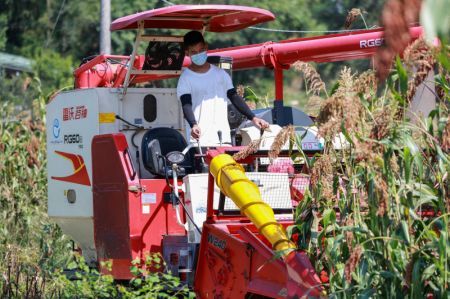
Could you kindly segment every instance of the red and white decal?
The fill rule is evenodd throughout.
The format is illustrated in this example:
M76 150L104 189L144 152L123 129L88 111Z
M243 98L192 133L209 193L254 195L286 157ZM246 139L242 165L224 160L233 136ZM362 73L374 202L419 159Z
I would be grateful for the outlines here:
M91 186L89 177L83 157L80 155L58 151L55 151L55 153L71 161L74 170L73 174L64 177L60 177L52 176L51 179L62 181L89 186Z

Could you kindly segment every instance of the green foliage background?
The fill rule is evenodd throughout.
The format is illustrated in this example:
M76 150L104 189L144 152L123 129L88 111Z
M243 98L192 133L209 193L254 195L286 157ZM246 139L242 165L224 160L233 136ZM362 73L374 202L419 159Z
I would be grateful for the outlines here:
M55 0L2 0L0 4L0 51L21 55L35 60L35 75L42 80L43 94L47 95L56 89L73 85L71 72L78 66L83 58L99 53L99 31L100 1L94 0L75 1ZM273 12L277 18L274 22L259 25L259 27L295 30L330 30L342 29L348 11L355 7L360 8L367 12L365 17L369 26L376 26L384 1L340 0L321 1L317 0L282 0L278 1L266 0L253 1L220 0L213 3L222 4L249 5L267 9ZM217 34L209 33L206 37L211 49L225 47L280 40L305 36L317 35L317 33L304 34L260 31L252 29L247 29L236 33ZM234 73L234 85L242 84L254 87L260 96L270 99L274 98L273 83L273 75L270 70L261 69ZM111 0L112 19L140 11L167 6L164 1L148 0L123 1ZM285 83L285 97L287 102L299 106L305 105L307 100L303 90L303 80L295 75L293 71L287 71ZM130 55L134 36L132 31L112 32L112 53ZM342 64L320 64L319 69L325 81L334 80L335 74ZM369 66L369 61L345 62L357 69L363 69ZM174 4L204 4L210 1L184 1L174 0ZM364 24L359 17L351 28L364 28ZM174 85L176 81L169 83Z

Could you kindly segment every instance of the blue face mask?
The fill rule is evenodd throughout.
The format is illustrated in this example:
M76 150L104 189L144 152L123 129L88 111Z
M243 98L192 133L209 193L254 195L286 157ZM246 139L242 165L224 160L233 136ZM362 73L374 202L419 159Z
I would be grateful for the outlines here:
M207 60L207 53L208 52L204 51L197 54L191 56L191 61L196 65L200 66L204 64Z

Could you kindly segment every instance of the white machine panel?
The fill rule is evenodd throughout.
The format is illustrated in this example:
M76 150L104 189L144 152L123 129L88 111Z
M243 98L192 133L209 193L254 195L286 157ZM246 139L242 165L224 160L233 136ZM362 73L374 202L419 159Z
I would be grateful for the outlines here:
M91 139L99 133L98 116L98 100L96 90L83 90L78 92L75 98L73 93L62 93L47 106L47 136L48 170L49 214L51 216L92 217L92 194L91 190L92 180L91 147ZM73 202L69 202L67 193L69 189L75 190L75 197Z
M129 88L126 97L122 102L123 106L120 116L134 124L143 126L148 129L156 127L170 127L180 131L184 129L184 123L180 104L176 97L176 90L167 88L163 89L155 88L150 89L134 88ZM151 121L143 115L144 109L144 97L155 97L156 108L155 119ZM128 126L124 124L125 127Z
M252 172L246 172L248 178L258 185L263 201L273 208L278 209L291 209L292 205L288 175L287 173L274 173ZM208 174L192 174L183 178L185 190L185 202L188 213L191 215L196 225L201 229L204 221L206 220L208 183ZM193 243L199 243L201 237L192 222L188 220L188 242ZM224 210L239 210L232 200L226 197L225 200ZM218 209L220 194L219 188L215 185L214 196L214 209ZM285 214L282 218L286 218ZM292 212L290 216L292 219Z
M145 133L148 129L158 127L169 127L178 130L184 135L184 125L182 112L180 103L176 96L176 89L162 88L128 88L126 97L122 99L122 89L97 89L99 94L99 112L100 134L120 132L126 136L133 162L137 167L136 152L137 148L133 144L137 146L140 152L141 141ZM148 121L144 114L144 99L148 96L154 96L156 107L153 121ZM116 115L135 125L144 127L144 130L139 130L115 118ZM143 167L140 168L140 178L152 178L151 174ZM140 166L142 166L142 152L139 159Z
M98 95L94 89L62 93L47 105L47 133L48 181L48 213L50 217L54 218L64 231L81 244L83 251L91 257L94 250L93 225L92 217L93 213L92 198L92 188L91 139L99 133L98 116Z

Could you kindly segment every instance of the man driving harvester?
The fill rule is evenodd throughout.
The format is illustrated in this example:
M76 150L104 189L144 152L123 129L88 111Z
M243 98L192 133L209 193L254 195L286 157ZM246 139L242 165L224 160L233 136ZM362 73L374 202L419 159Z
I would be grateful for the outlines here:
M188 68L184 69L179 79L177 87L177 97L181 100L183 112L186 122L186 133L191 142L196 142L196 140L203 146L215 146L220 143L227 144L231 144L231 140L230 129L227 116L227 97L240 113L241 113L248 119L252 121L258 128L263 129L269 127L269 123L262 119L256 117L246 104L242 97L238 95L233 85L231 78L226 71L207 62L207 46L201 33L197 31L190 31L184 37L184 46L186 54L191 58L192 63ZM221 135L222 140L219 139Z

